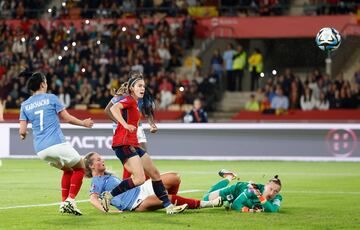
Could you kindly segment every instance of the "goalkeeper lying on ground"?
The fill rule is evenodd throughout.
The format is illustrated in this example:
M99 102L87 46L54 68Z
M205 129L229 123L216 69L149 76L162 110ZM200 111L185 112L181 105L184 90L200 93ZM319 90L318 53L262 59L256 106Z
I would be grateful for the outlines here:
M282 197L279 193L281 189L281 182L277 175L273 178L269 180L267 184L256 184L252 182L238 182L234 185L228 186L231 181L236 178L236 174L232 172L223 169L219 173L220 176L225 178L211 187L209 191L204 195L203 200L207 201L216 199L220 196L225 206L236 211L243 212L275 212L279 211L281 200L282 202Z

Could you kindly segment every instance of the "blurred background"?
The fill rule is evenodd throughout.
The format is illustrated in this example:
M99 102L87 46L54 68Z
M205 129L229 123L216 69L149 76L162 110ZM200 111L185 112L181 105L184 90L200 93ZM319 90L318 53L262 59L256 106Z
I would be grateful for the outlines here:
M92 117L99 121L107 121L103 109L111 98L111 90L117 88L125 81L130 70L139 70L143 72L147 83L157 102L157 111L155 119L159 122L226 122L286 120L309 121L336 121L359 120L360 52L360 1L318 0L142 0L135 1L121 0L56 1L37 0L0 0L0 97L1 103L0 120L17 121L20 104L29 96L26 87L26 78L18 75L23 70L44 72L47 76L50 93L57 95L67 108L80 117ZM316 34L322 27L335 27L342 36L342 45L330 56L317 48L314 41ZM279 98L288 103L276 103ZM194 115L191 110L201 111Z

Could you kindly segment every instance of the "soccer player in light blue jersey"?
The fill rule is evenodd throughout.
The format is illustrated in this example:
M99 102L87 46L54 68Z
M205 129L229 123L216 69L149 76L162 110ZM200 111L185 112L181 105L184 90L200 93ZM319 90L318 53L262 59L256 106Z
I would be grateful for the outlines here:
M141 211L150 211L163 208L161 200L156 196L150 179L143 184L118 195L112 198L111 203L117 210L105 210L100 201L99 200L100 194L105 191L110 191L121 183L120 179L106 171L105 163L100 154L93 152L89 152L84 158L86 169L86 177L91 178L90 201L93 206L102 212ZM171 172L161 174L161 178L168 193L172 204L183 205L187 205L189 209L208 208L221 206L221 198L210 201L201 201L196 199L188 198L177 195L181 180L177 173Z
M64 213L69 213L77 215L82 215L81 211L76 207L75 198L81 187L85 171L85 167L84 162L77 151L68 143L67 143L61 130L59 117L71 124L91 128L94 122L89 118L84 120L80 120L68 113L55 95L46 93L47 89L47 83L45 75L38 72L32 74L27 83L28 90L33 95L21 104L20 115L20 124L19 135L22 140L26 138L27 132L27 125L31 122L34 138L33 140L35 151L40 158L46 161L51 165L59 169L63 170L63 174L61 183L62 201L59 212Z

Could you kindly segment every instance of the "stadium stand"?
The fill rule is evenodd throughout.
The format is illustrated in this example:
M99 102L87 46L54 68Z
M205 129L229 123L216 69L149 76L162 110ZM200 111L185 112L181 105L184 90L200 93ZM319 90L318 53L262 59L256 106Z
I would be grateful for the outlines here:
M332 20L346 26L354 19L348 15L359 11L359 1L338 1L334 0L302 1L304 5L295 5L288 0L270 1L261 0L255 1L150 1L80 1L64 1L58 6L50 6L52 1L18 1L0 0L0 18L7 19L0 22L0 98L6 102L6 112L18 108L21 102L28 96L25 85L26 79L17 75L24 70L39 70L47 73L50 92L56 94L69 109L103 109L111 97L111 90L120 86L126 79L126 73L130 70L144 71L147 83L156 98L160 112L174 111L178 115L171 118L179 119L183 111L189 110L195 98L201 98L207 111L221 110L222 104L217 104L223 97L227 81L224 66L223 54L227 44L217 39L218 46L216 52L210 55L198 50L214 50L205 45L212 35L220 38L231 37L234 44L240 44L238 39L262 36L258 34L252 34L240 27L238 32L232 32L231 23L256 25L257 18L247 20L252 16L291 15L289 9L294 6L302 9L303 15L346 15L326 17L322 20ZM251 88L259 105L260 112L277 114L276 108L271 108L271 101L280 87L289 103L288 109L294 110L317 109L320 99L324 105L320 109L359 109L360 70L346 76L341 72L332 78L321 68L308 68L305 77L285 65L271 79L259 79ZM292 20L289 16L283 17L264 17L276 23ZM295 36L280 34L278 30L270 31L261 32L272 38L279 36ZM241 100L238 107L242 110L248 98L247 94L240 94ZM249 56L256 47L245 44L244 49ZM31 9L34 4L45 6L50 5L49 9ZM248 62L243 70L246 76L252 71ZM227 35L221 23L229 25L230 31ZM269 53L262 57L265 69ZM244 17L216 17L214 16L246 16ZM314 20L305 16L301 20ZM313 106L305 107L309 100ZM253 74L260 76L260 70ZM221 28L217 32L211 29ZM269 104L267 109L264 103ZM274 56L276 60L281 58ZM236 53L235 48L231 51Z

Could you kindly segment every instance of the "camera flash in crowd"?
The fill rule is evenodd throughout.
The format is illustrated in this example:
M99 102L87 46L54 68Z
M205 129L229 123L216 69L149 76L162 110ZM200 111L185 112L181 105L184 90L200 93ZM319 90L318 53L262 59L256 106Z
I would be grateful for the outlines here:
M261 76L263 78L265 75L262 71L260 74L260 78Z
M62 60L62 56L58 56L58 60L61 61Z
M48 13L51 13L52 11L52 9L50 7L48 10Z
M97 40L97 45L100 45L101 43L101 41L99 40Z
M72 42L72 46L75 47L76 46L76 42Z
M38 41L40 38L39 36L36 36L35 39L36 40Z
M81 71L83 73L85 73L85 68L82 68Z
M277 75L277 71L275 70L276 69L272 70L272 73L274 76Z
M179 89L180 92L183 92L184 91L184 87L182 85Z
M139 40L140 39L140 35L136 35L136 39Z
M122 27L122 31L125 32L126 31L126 27Z
M62 6L65 7L66 6L66 2L62 2Z
M68 35L69 33L70 35L70 30L69 29L66 31Z
M68 50L68 46L64 46L64 51L67 51Z
M25 42L26 41L24 37L22 37L21 40L21 42Z
M85 23L88 24L91 22L89 20L85 20Z

